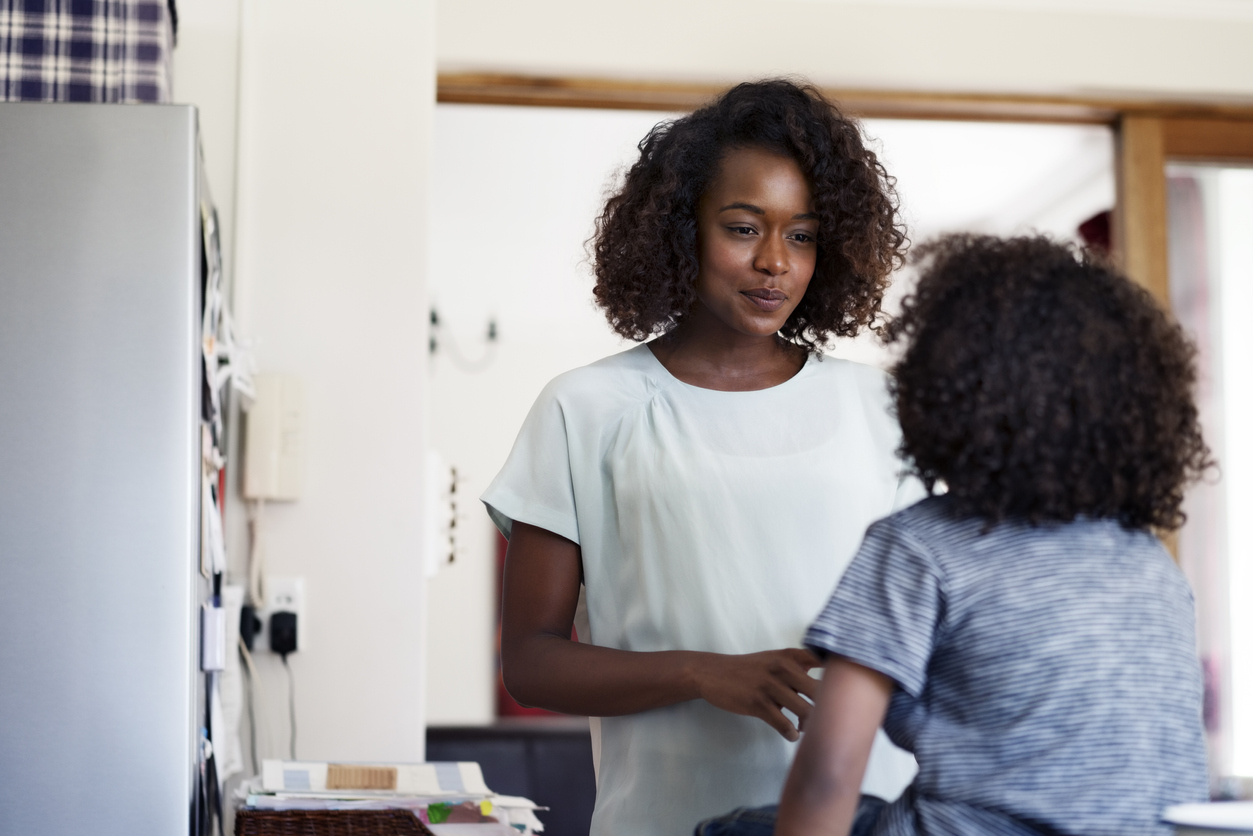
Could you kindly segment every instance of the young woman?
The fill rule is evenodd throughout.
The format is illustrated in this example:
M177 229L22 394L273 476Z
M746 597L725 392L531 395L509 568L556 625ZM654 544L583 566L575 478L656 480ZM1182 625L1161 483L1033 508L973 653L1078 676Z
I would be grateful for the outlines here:
M596 298L620 335L649 343L556 378L535 402L506 465L482 499L508 539L501 649L505 686L522 703L594 718L598 792L593 834L688 834L698 820L747 799L776 800L817 684L808 674L818 661L799 643L870 522L921 496L919 483L902 481L896 424L888 414L885 376L869 367L822 357L819 350L832 336L851 336L872 322L904 244L890 180L851 122L812 88L771 81L738 86L708 107L654 129L640 144L641 154L599 219L595 245ZM867 788L892 797L907 783L913 763L884 741Z
M921 248L923 275L888 336L908 341L894 383L906 454L928 485L943 479L949 490L875 523L805 643L828 658L821 693L777 811L748 809L701 826L701 836L858 836L1110 834L1169 836L1175 830L1160 820L1166 806L1206 800L1207 792L1201 673L1196 653L1192 597L1185 578L1151 531L1179 527L1184 485L1210 466L1192 397L1194 348L1141 287L1047 239L958 236ZM884 717L889 734L916 754L920 772L908 791L892 804L861 795L858 783L872 740Z

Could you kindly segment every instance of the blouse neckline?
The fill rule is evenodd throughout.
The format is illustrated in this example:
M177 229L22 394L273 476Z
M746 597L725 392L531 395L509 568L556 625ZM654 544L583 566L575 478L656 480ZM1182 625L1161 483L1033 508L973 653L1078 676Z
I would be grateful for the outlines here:
M797 372L787 379L777 384L760 389L746 390L723 390L703 387L688 383L678 378L665 367L652 351L648 343L643 343L637 348L648 356L648 362L654 365L664 379L687 389L703 393L710 393L716 396L726 395L731 396L778 392L806 374L820 360L819 355L810 352L804 364Z

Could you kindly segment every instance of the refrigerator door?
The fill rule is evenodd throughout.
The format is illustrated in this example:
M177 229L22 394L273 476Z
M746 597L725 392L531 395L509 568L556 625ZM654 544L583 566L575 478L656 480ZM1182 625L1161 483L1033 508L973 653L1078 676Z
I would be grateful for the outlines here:
M195 110L185 106L0 103L0 833L173 835L190 831L199 735L196 604L199 594L199 263Z

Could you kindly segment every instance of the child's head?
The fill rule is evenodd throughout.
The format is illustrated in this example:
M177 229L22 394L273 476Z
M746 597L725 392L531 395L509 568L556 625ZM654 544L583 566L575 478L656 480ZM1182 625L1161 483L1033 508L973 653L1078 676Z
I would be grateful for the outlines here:
M1013 515L1032 519L1069 521L1079 516L1115 518L1128 527L1178 528L1184 485L1210 465L1192 396L1194 348L1177 324L1159 309L1147 292L1119 274L1064 245L1037 236L1005 239L957 234L918 248L921 280L887 330L888 341L906 340L906 352L895 368L894 395L903 433L902 452L929 486L943 479L957 513L994 520Z
M698 212L701 198L717 176L728 150L758 148L795 160L808 183L818 224L816 264L807 291L779 332L787 339L813 348L833 336L852 336L876 318L890 272L900 264L906 238L899 222L893 185L874 153L864 145L858 123L844 115L814 88L777 79L738 85L707 106L675 120L659 124L640 142L640 159L627 171L622 188L608 199L593 240L595 296L616 332L638 341L672 329L694 305L698 271Z

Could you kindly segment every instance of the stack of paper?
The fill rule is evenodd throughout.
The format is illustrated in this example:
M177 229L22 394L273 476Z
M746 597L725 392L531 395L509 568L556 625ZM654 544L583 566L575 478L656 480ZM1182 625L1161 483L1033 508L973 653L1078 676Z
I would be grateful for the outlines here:
M468 836L529 835L543 831L543 826L534 813L538 807L528 799L494 794L486 785L477 762L441 762L406 764L338 763L265 760L262 773L244 788L245 806L254 809L287 810L410 809L438 836L461 834Z

